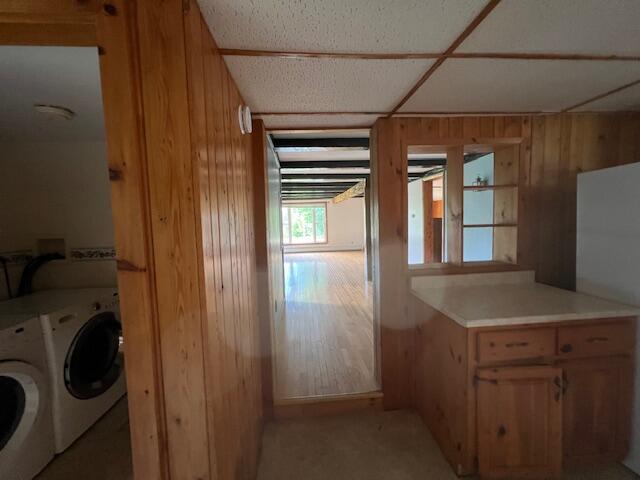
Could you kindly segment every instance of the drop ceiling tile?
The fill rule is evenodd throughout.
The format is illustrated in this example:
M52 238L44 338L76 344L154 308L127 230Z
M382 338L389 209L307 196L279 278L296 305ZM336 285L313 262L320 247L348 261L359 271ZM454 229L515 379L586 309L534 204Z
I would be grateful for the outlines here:
M372 126L379 117L376 115L363 115L359 114L357 115L264 115L260 117L265 123L266 128L288 129L331 128L367 127Z
M394 106L434 61L428 60L374 60L287 58L226 56L225 61L245 100L252 110L258 112L323 112L327 111L352 112L386 112Z
M458 52L498 52L561 53L617 55L640 55L640 1L636 0L503 0L474 31L459 48Z
M640 63L612 61L547 61L467 59L463 60L447 60L408 101L399 112L502 112L559 111L640 78Z
M611 95L587 104L573 111L640 111L640 84L633 86Z
M225 48L309 51L382 53L387 52L440 52L445 50L474 18L484 6L484 2L476 0L304 0L293 1L273 0L198 0L205 18L219 46Z

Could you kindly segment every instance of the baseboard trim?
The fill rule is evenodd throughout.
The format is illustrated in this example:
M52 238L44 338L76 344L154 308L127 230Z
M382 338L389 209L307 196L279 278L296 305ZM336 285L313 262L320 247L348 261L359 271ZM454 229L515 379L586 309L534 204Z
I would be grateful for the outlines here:
M308 417L313 417L342 414L365 410L372 410L379 411L383 410L383 392L375 392L315 397L301 397L276 400L274 403L274 417L277 419L282 419Z

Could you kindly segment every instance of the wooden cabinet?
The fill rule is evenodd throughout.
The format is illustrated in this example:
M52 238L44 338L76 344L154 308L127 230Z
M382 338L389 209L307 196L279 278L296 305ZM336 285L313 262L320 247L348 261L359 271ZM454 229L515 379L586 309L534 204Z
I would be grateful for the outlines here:
M630 357L613 357L562 362L557 365L563 369L565 392L563 398L563 454L567 463L581 463L594 460L621 460L628 448L631 408L633 364Z
M478 369L476 374L477 392L477 408L478 470L482 478L510 478L527 477L546 478L560 474L562 465L562 369L550 366L531 366L510 368Z
M415 309L417 330L415 341L416 407L458 476L479 474L486 478L550 478L570 464L623 459L628 449L630 433L636 318L628 317L497 327L465 328L421 301Z

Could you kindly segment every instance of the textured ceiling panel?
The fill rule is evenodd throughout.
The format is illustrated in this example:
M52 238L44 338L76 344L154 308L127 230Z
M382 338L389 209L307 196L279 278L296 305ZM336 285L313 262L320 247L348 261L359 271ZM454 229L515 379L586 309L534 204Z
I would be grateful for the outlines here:
M400 112L502 112L559 111L640 78L640 62L588 61L547 61L466 59L462 60L447 60L400 110Z
M341 59L304 59L227 56L225 60L234 79L245 100L254 112L313 112L337 111L346 112L386 112L394 106L433 62L429 60L363 60Z
M301 128L302 129L312 128L355 127L367 127L372 125L377 120L378 116L374 115L362 115L266 115L261 117L265 123L266 128L291 129Z
M205 18L219 46L225 48L340 52L440 52L445 50L484 6L485 2L477 0L305 0L292 1L271 0L198 0Z
M636 0L502 0L495 10L489 15L458 49L459 52L506 52L599 54L640 55L640 1Z
M99 140L104 139L104 129L97 48L86 47L44 47L0 46L0 139L20 141L56 141ZM73 120L67 120L47 117L37 113L33 108L33 104L51 104L65 107L74 111L77 115Z
M634 86L611 95L587 104L575 110L576 111L640 111L640 83Z

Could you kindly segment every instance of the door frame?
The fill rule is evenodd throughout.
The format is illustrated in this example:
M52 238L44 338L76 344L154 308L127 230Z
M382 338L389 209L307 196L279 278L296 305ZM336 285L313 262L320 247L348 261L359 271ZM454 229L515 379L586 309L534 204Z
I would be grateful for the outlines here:
M11 0L0 5L0 45L61 46L97 46L99 55L113 216L121 316L126 339L125 350L133 461L135 478L151 478L165 480L169 478L168 449L160 349L155 270L158 264L170 260L154 257L152 239L150 195L145 138L135 2L124 0Z

